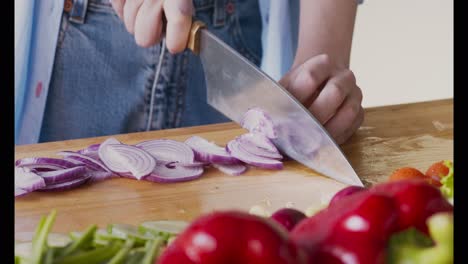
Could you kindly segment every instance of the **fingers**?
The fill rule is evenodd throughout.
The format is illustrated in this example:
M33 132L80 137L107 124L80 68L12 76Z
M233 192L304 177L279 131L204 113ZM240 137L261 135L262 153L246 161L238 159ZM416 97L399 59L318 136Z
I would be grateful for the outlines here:
M364 117L364 111L361 105L362 101L362 93L360 88L356 86L356 89L353 89L352 93L347 97L337 112L324 126L330 134L335 140L338 144L342 144L359 128L363 121Z
M364 112L361 105L362 101L362 91L356 84L356 80L353 72L348 69L344 69L333 63L326 54L313 57L300 66L291 71L280 80L281 85L287 88L301 103L305 105L314 116L322 123L333 138L340 144L346 141L359 127L362 123L364 118Z
M163 15L167 18L166 39L166 46L171 53L177 53L182 51L186 48L190 31L192 21L193 5L192 1L186 0L113 0L112 4L118 15L124 22L126 28L129 33L134 34L136 43L140 46L145 47L150 47L161 41L163 29Z
M170 53L177 53L182 51L186 48L191 27L192 22L192 18L193 6L192 1L188 0L168 0L164 2L164 11L167 19L166 40L166 45Z
M335 138L335 139L338 145L339 144L340 145L347 142L352 136L359 128L362 124L364 120L364 110L361 106L361 109L355 121L351 127L342 132L343 133Z
M332 65L328 55L322 54L323 55L314 56L299 67L294 70L289 77L289 81L285 85L291 93L294 96L303 104L307 102L313 95L317 93L322 84L329 78L332 73Z
M159 0L145 0L141 6L135 20L135 24L134 35L136 43L140 46L145 47L149 47L159 43L162 37L163 25L162 21L163 15L163 1Z
M310 106L309 109L320 122L324 124L335 114L348 96L352 91L358 90L361 97L363 96L360 90L356 85L356 81L353 73L349 70L344 70L339 73L330 79L328 81L320 93Z
M119 17L119 18L123 20L123 9L125 2L125 0L112 0L111 4L116 13Z
M123 17L124 23L128 32L132 34L134 34L134 30L135 22L136 17L141 5L143 4L143 0L127 0L124 5L123 8Z

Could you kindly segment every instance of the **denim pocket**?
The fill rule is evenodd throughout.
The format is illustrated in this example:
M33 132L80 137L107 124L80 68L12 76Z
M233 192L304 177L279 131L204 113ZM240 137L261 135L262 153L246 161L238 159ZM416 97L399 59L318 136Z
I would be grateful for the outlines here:
M261 39L258 39L258 42L260 42L259 47L255 44L256 39L251 39L257 37L251 36L246 37L240 25L238 20L233 16L232 26L231 31L232 29L232 36L234 43L235 49L244 56L252 62L257 65L259 65L261 60Z
M109 0L88 0L88 11L98 12L107 13L114 13L114 9L113 9L111 4Z
M195 0L196 18L207 24L209 30L245 57L255 64L259 66L262 55L261 36L262 29L260 13L257 0Z
M229 25L235 47L241 54L257 65L259 65L262 57L262 48L261 39L262 29L260 12L257 1L238 0L232 2L235 3L234 11L229 18Z

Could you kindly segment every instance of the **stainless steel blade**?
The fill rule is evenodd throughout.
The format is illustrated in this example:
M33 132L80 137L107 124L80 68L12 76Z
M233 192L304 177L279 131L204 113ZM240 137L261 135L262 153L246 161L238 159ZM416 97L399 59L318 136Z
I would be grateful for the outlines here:
M252 107L259 107L270 115L274 123L278 136L274 141L275 145L283 152L297 161L324 175L346 184L364 186L348 161L338 146L323 127L302 104L297 101L289 92L226 44L207 30L200 30L200 55L205 74L207 90L207 100L209 104L235 122L239 123L244 113Z

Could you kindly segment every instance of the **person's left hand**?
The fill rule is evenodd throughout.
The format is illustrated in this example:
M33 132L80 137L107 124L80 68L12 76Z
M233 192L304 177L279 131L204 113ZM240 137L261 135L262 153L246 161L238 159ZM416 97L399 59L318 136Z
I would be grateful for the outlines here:
M280 84L284 87L304 105L321 123L339 145L347 141L361 125L364 119L364 111L361 105L362 101L362 90L357 86L355 76L351 70L341 67L331 61L328 55L322 54L311 58L299 66L293 69L280 80Z

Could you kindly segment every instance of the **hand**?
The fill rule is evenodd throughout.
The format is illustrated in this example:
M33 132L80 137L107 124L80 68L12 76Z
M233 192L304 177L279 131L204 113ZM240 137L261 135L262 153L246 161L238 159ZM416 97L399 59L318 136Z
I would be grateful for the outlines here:
M186 47L192 20L193 5L191 0L112 0L112 5L118 15L123 21L128 32L134 35L137 44L143 47L149 47L159 42L162 38L163 26L163 15L167 18L166 39L166 46L171 53L177 53L183 51Z
M329 56L322 54L311 58L299 66L294 68L280 80L280 84L295 96L321 123L335 140L339 144L346 142L362 124L364 117L364 112L361 105L362 101L362 91L357 85L353 72L348 69L338 66L330 60Z

